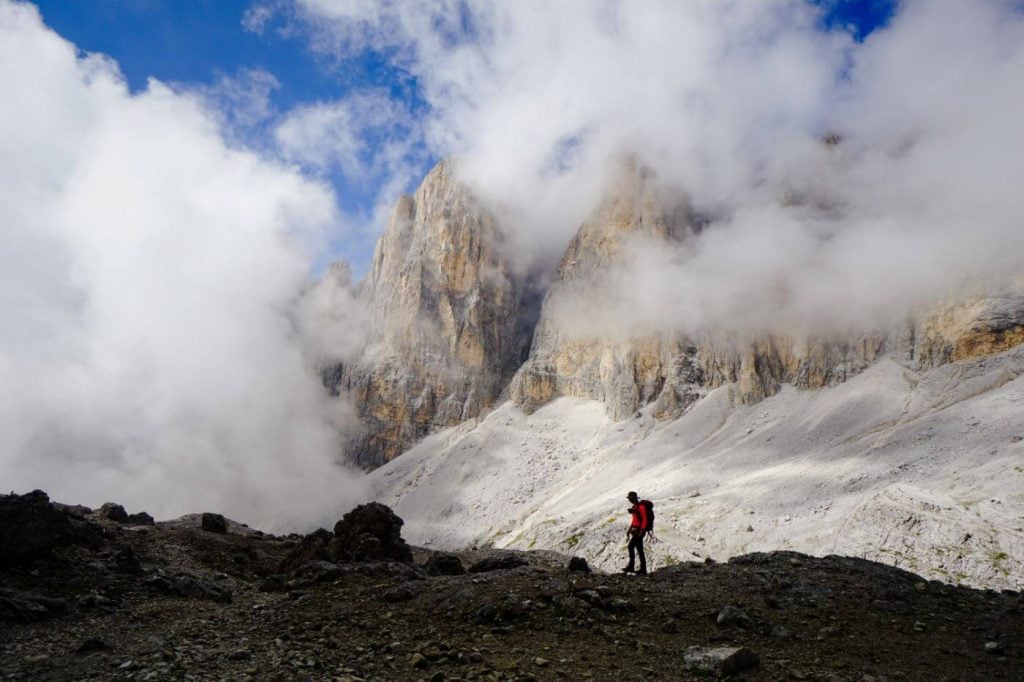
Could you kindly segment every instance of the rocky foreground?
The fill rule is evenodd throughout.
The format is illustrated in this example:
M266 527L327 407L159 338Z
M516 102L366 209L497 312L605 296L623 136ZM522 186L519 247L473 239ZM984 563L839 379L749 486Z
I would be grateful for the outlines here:
M402 521L381 504L363 505L347 515L333 528L304 536L270 536L209 513L156 524L144 513L130 515L116 504L93 510L56 504L39 492L0 497L0 677L7 679L255 679L416 680L695 679L714 675L753 680L1015 680L1024 678L1024 597L1018 592L994 592L955 587L867 561L838 557L815 558L787 552L738 556L726 564L682 563L658 570L646 578L588 573L584 562L550 553L480 550L443 554L409 547L400 536Z

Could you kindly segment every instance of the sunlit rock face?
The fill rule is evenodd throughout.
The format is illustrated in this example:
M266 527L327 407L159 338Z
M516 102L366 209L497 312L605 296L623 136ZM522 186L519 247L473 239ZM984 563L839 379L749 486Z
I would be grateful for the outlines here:
M992 355L1005 351L1024 342L1024 290L1019 285L1008 287L997 293L976 293L954 302L948 302L921 316L913 325L912 356L918 367L925 369L936 367L946 363Z
M603 401L610 415L618 419L632 415L638 407L660 399L659 408L667 414L675 413L700 396L694 388L702 382L702 369L696 359L697 347L679 335L661 330L656 331L617 329L594 333L581 332L569 317L585 318L601 308L604 298L615 293L606 278L610 270L622 266L629 255L629 246L641 240L682 242L694 236L700 227L682 200L661 188L652 172L630 159L624 161L617 177L601 206L585 221L571 241L546 296L533 339L530 355L513 382L510 396L528 412L558 396L571 396Z
M336 389L348 391L364 424L361 435L348 447L351 460L370 468L391 460L429 432L470 419L492 406L523 358L530 334L521 321L521 294L502 252L501 236L495 221L454 177L449 162L441 162L429 173L413 196L401 196L375 251L371 269L359 292L370 312L369 339L353 361L342 369Z
M688 206L685 195L660 185L656 173L629 158L623 160L604 199L570 241L545 296L535 328L536 306L509 266L497 221L454 176L450 162L442 162L429 173L416 193L399 199L358 295L370 312L366 340L352 361L325 371L330 388L349 394L364 426L347 451L350 459L369 468L392 460L430 432L476 418L507 397L529 413L561 395L600 401L613 419L626 419L648 405L657 419L677 418L711 390L727 385L734 404L754 404L778 393L786 383L806 390L836 386L866 369L884 354L914 370L927 370L952 362L1000 353L1024 341L1024 295L1021 288L959 295L924 312L908 311L908 322L898 330L798 335L777 329L741 334L717 329L683 330L669 325L631 326L617 323L615 299L632 284L627 280L648 265L643 256L662 247L684 257L696 244L704 223Z
M617 293L617 284L607 274L618 268L634 272L644 264L624 262L635 255L629 247L643 241L656 248L659 242L683 253L700 232L701 222L686 205L680 194L658 186L656 174L628 160L602 205L584 222L568 247L543 306L528 360L513 379L510 397L528 412L561 395L603 401L611 418L622 419L651 403L658 419L675 418L711 389L730 384L736 403L752 404L777 393L784 383L803 388L818 388L835 385L864 370L887 350L886 336L878 332L837 338L795 338L778 333L726 334L715 330L633 329L610 328L580 331L580 319L595 315Z

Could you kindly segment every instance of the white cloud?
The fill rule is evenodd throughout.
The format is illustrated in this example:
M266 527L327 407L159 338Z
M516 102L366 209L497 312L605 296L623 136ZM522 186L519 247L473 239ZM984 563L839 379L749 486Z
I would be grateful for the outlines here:
M314 47L351 59L367 48L380 51L417 79L430 109L421 134L437 155L458 155L464 176L502 217L512 233L511 243L524 262L556 258L605 187L612 159L633 152L712 223L699 242L653 269L645 262L618 282L624 303L618 325L639 324L638 310L690 330L709 325L749 323L826 328L883 324L973 278L1002 278L1023 268L1024 198L1015 186L1024 169L1019 122L1024 114L1024 28L1019 3L1009 0L905 0L890 25L859 44L846 32L821 30L819 10L802 0L737 1L561 2L344 3L296 0L296 16L305 21ZM843 135L840 145L829 149L820 140L832 130Z
M429 160L420 129L406 105L391 98L382 90L365 89L352 92L341 100L300 105L286 113L277 124L274 134L277 150L287 160L298 163L311 172L320 174L341 173L350 188L366 193L374 203L367 211L353 210L353 206L342 206L350 211L348 218L365 234L375 236L386 221L393 207L395 198L419 182Z
M336 219L332 192L289 169L225 144L216 117L197 95L174 91L154 80L140 95L130 95L113 62L97 56L77 56L75 48L44 27L34 6L0 0L0 90L7 105L0 110L0 235L0 372L5 390L0 402L0 469L7 489L45 488L59 500L97 504L109 498L163 517L207 509L270 527L296 527L336 519L359 494L352 475L336 465L340 425L303 353L292 310L310 275L310 257Z

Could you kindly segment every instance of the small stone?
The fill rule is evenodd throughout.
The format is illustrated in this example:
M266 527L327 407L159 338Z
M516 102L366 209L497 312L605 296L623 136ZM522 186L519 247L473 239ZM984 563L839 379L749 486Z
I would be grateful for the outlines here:
M746 531L749 532L754 532L754 529L752 525L748 525L746 528Z
M927 626L924 622L916 621L913 626L914 631L919 632L924 632Z
M550 660L540 657L534 658L534 664L540 667L546 667L550 664Z
M719 613L716 619L717 624L724 627L739 627L743 629L751 629L755 624L752 618L739 608L731 606L725 606Z
M485 603L475 612L474 621L477 624L483 624L490 623L497 619L498 611L494 605L490 603Z
M412 589L406 586L400 586L388 590L383 593L381 597L385 602L392 603L397 603L410 601L416 597L417 593Z
M109 651L112 647L105 641L97 637L90 637L82 642L75 650L75 654L80 655L85 655L96 652L103 651Z
M446 675L441 671L436 671L430 678L430 682L444 682L446 679Z
M995 654L1002 654L1004 650L1000 642L993 641L989 641L984 645L984 649L986 653Z
M49 659L49 655L45 654L36 655L30 656L25 659L27 663L32 664L38 664L43 662Z
M717 675L723 677L734 675L759 665L760 661L759 656L751 650L744 647L725 647L713 648L691 647L684 653L684 663L689 670L699 673Z
M679 630L678 626L678 622L674 619L670 618L662 624L661 631L666 634L677 634Z

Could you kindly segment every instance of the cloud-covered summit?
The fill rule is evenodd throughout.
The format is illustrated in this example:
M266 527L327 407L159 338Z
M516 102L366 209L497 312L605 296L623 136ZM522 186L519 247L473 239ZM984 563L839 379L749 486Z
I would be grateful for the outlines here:
M614 158L633 153L709 221L702 239L686 252L661 252L657 267L644 267L636 296L661 319L688 328L764 321L764 310L780 325L847 327L882 324L977 277L999 279L1021 270L1022 201L1013 184L1024 168L1018 123L1024 111L1024 23L1018 2L1006 1L909 0L899 3L888 23L861 40L844 26L826 26L823 5L794 0L757 2L568 2L337 3L297 0L289 11L316 49L344 60L374 50L414 78L427 104L414 135L438 155L459 157L462 176L504 221L521 264L555 260L607 185Z

